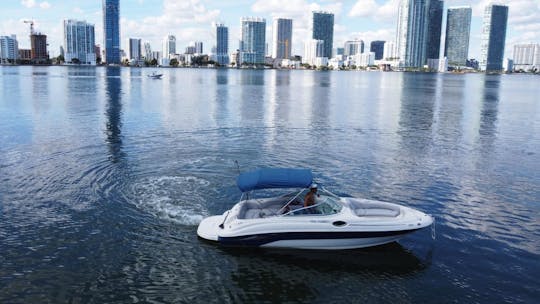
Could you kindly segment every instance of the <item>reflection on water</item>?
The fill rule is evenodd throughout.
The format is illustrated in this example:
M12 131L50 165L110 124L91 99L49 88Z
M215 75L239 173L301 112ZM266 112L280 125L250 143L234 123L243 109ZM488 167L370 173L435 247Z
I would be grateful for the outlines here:
M286 302L290 301L311 302L330 292L334 301L350 301L349 295L354 291L370 289L378 290L378 295L373 298L373 294L357 293L355 297L358 301L371 299L390 300L406 290L391 288L386 284L400 278L405 278L422 272L427 266L413 254L396 243L388 245L359 250L352 250L339 252L327 251L314 251L280 250L276 249L247 251L243 249L222 249L229 255L233 255L236 266L231 272L231 279L239 289L243 290L241 300L249 302ZM383 283L373 289L373 281L378 281ZM350 281L351 277L355 278L354 282Z
M501 75L486 75L484 81L484 85L479 129L480 139L480 146L485 148L482 150L490 150L490 147L495 139L497 130L497 122L499 99L500 79Z
M432 139L432 128L434 121L434 108L437 89L437 79L425 74L413 74L403 79L401 99L401 110L399 119L400 129L398 132L402 137L402 146L405 151L409 151L412 155L420 157L426 153Z
M105 84L106 96L106 108L105 112L106 120L104 132L106 136L106 142L109 149L110 157L111 161L114 163L118 162L122 157L122 136L121 132L122 124L122 102L121 98L122 92L122 80L120 77L120 73L121 69L117 67L107 67Z

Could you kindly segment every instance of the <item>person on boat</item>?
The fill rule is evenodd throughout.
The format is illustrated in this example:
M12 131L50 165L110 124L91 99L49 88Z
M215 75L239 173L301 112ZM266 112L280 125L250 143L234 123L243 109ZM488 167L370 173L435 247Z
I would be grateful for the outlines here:
M313 183L310 187L310 190L306 195L304 199L304 206L309 213L315 213L315 212L314 208L308 208L315 205L315 202L317 194L317 184Z

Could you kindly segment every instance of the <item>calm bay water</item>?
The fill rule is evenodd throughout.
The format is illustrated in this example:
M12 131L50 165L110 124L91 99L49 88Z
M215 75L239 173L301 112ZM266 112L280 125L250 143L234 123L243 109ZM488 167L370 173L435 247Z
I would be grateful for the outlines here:
M341 72L163 69L163 80L148 79L149 69L52 67L0 67L0 303L132 303L211 302L374 303L391 302L534 303L540 296L540 77L524 75L457 75L365 72ZM336 193L401 203L436 216L436 240L428 230L409 235L398 243L368 249L336 252L277 251L246 249L223 249L197 239L196 226L203 217L224 212L238 200L235 160L239 161L242 170L277 166L313 168L317 181Z

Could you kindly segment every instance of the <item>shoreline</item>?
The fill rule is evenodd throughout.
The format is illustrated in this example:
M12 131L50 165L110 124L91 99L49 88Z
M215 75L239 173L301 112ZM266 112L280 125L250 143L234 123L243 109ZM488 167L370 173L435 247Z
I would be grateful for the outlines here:
M285 68L275 68L271 67L265 68L247 67L235 68L237 67L222 66L218 67L212 66L187 66L183 67L179 66L178 67L166 66L136 66L114 65L86 65L56 64L0 64L1 67L22 67L26 66L39 67L65 67L88 68L106 68L110 67L125 68L156 69L215 69L248 70L277 70L284 71L299 70L304 71L327 72L333 71L342 72L391 72L414 73L425 73L430 74L434 73L449 74L475 74L498 75L514 75L512 74L521 75L521 74L528 75L540 75L540 71L536 73L532 72L488 72L476 70L456 71L441 72L435 71L413 70L394 70L372 69L333 69L327 68L327 69Z

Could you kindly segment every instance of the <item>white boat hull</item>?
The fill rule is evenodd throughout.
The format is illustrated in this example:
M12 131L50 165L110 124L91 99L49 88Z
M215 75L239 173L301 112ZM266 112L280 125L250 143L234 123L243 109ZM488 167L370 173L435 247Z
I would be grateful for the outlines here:
M335 250L361 248L380 245L396 241L408 234L431 225L433 221L432 217L414 209L393 204L385 203L400 208L400 215L395 217L381 216L361 216L353 215L350 210L345 208L339 213L327 216L313 215L291 216L282 216L252 219L233 219L234 208L222 215L208 217L200 223L197 232L200 237L207 240L214 241L224 246L238 246L278 248L313 249ZM343 225L335 225L341 222L347 223Z
M351 249L362 248L380 245L397 241L405 235L401 235L399 236L380 237L368 238L335 239L310 239L288 240L277 241L263 245L260 247L277 248L286 248L305 249L326 250L330 249L335 250Z

